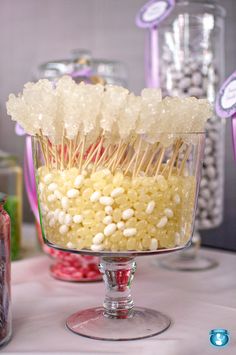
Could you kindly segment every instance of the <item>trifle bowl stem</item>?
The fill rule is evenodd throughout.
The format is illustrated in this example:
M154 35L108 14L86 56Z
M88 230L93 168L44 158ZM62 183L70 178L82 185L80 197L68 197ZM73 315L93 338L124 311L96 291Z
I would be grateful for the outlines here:
M106 291L103 307L97 307L80 311L70 316L67 320L66 324L69 329L75 333L83 336L95 339L119 341L120 340L135 340L154 336L161 333L170 326L171 320L165 315L155 310L141 307L135 307L131 294L131 285L136 269L136 263L133 257L101 257L99 267L104 279Z

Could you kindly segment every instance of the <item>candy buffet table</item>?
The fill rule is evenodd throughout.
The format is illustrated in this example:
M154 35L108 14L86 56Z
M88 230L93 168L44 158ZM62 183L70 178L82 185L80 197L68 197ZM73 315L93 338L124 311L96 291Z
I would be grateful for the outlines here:
M104 290L102 283L79 284L56 281L49 276L48 269L50 261L46 256L39 255L20 261L14 262L12 267L13 319L14 334L12 340L0 353L5 354L66 354L123 354L188 355L229 354L236 354L236 254L225 252L219 252L204 249L201 253L216 258L220 264L218 268L209 271L196 273L173 272L161 269L152 264L158 257L143 257L137 259L138 268L133 286L133 294L136 304L160 310L169 315L173 322L170 328L165 332L155 337L143 340L124 342L109 342L92 340L75 335L66 330L64 325L66 317L77 310L99 305L103 302ZM209 331L215 328L226 328L230 333L231 337L229 347L222 349L217 349L212 347L209 342ZM28 226L25 230L26 237L32 239L34 233L33 228ZM31 239L32 249L34 243Z

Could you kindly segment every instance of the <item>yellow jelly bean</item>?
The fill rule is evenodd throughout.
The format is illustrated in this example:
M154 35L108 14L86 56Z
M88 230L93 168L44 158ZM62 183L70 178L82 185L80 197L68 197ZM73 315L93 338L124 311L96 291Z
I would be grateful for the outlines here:
M129 239L128 237L127 246L127 250L135 250L136 248L136 242L135 238L131 237Z
M103 221L104 217L105 219L106 214L103 210L99 210L101 211L96 212L95 216L95 220L98 221Z
M137 219L134 217L130 218L125 224L125 228L136 228L137 223Z
M114 222L116 222L116 223L120 221L122 216L122 213L120 209L116 208L112 213L112 217Z
M114 189L114 186L112 184L108 184L104 186L103 191L103 195L108 196L109 196Z

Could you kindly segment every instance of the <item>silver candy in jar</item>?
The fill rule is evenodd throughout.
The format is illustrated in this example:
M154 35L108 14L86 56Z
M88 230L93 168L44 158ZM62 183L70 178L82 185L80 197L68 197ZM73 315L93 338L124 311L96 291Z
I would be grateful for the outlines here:
M223 216L223 194L224 172L224 125L223 120L215 116L207 122L206 129L206 137L205 154L202 172L202 179L200 187L197 213L196 218L196 224L199 229L206 229L216 227L222 222ZM181 96L194 96L198 98L206 98L213 103L217 90L217 84L219 80L217 69L213 63L204 61L200 58L196 58L187 60L175 64L168 56L166 52L162 60L162 71L161 84L164 95Z

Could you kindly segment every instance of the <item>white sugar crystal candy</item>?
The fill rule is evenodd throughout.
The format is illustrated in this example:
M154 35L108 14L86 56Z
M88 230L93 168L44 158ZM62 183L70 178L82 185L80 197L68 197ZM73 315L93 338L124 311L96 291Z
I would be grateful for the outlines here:
M70 214L66 214L64 220L64 222L66 225L70 225L72 222L72 216Z
M58 221L60 224L64 224L65 212L64 211L60 211L58 214Z
M69 189L67 193L67 197L70 198L74 198L78 196L79 195L79 191L75 189L71 188L73 189Z
M175 204L180 204L181 200L179 194L175 194L173 197L173 202L174 200Z
M153 211L155 207L155 201L152 200L152 202L151 200L148 204L145 212L148 214L151 214Z
M64 234L68 232L68 230L69 230L67 225L61 225L59 229L59 233L62 234Z
M58 185L57 184L52 182L52 184L51 182L48 186L48 190L52 192L54 192L58 187Z
M47 198L48 202L54 202L56 200L56 196L54 194L50 194L50 196L49 194Z
M127 228L123 230L123 235L126 237L131 237L135 235L136 235L137 231L137 229L135 228Z
M56 222L54 218L51 218L49 222L49 226L52 227L54 226Z
M52 180L53 179L53 175L50 173L44 176L44 180L45 184L49 184Z
M72 79L72 78L68 76L64 76L57 81L56 89L56 93L60 104L62 105L63 109L62 121L62 125L65 130L66 135L68 139L74 139L77 135L78 131L82 128L82 119L83 109L81 104L81 100L85 96L81 95L80 88Z
M125 223L122 221L121 221L117 223L117 227L119 230L123 230L125 227Z
M92 202L94 202L98 201L101 195L101 192L99 191L95 191L95 193L94 191L90 197L90 201Z
M68 242L66 245L68 249L74 249L74 244L72 242Z
M161 89L146 88L142 90L141 95L141 108L137 126L137 132L143 134L147 133L152 125L156 123L156 118L158 110L158 107L162 99Z
M130 208L125 210L122 212L122 217L125 221L126 220L130 218L134 215L134 210Z
M124 193L124 188L120 187L118 187L114 189L111 193L111 197L114 198Z
M130 92L127 98L126 103L126 104L123 110L122 114L120 114L118 122L117 122L119 130L119 134L121 139L126 139L131 133L135 131L136 126L138 118L139 118L141 103L141 97L135 95L131 93Z
M112 213L113 209L111 206L106 206L105 209L105 213L108 214L108 215Z
M98 252L103 250L104 248L103 244L92 244L91 246L91 250L95 252Z
M115 223L112 223L108 225L104 228L104 234L105 236L109 236L113 234L116 230L116 228L117 228Z
M158 246L158 243L156 239L154 238L152 238L150 242L150 246L149 249L152 250L156 250Z
M73 218L73 222L77 224L81 223L83 219L82 215L75 215Z
M165 210L164 208L164 213L168 218L172 218L174 214L172 209L168 208L166 208Z
M104 196L100 197L99 201L102 205L109 206L113 204L114 202L113 198L112 198L108 196Z
M158 223L156 225L157 228L162 228L167 224L168 220L169 219L165 216L163 217L162 217Z
M101 108L101 103L103 96L104 90L104 86L100 84L95 85L80 83L79 85L80 95L78 103L82 108L83 110L82 115L83 131L84 135L88 135L89 133L93 131L93 135L96 131L97 125L97 118L100 112Z
M69 201L67 197L65 196L64 195L61 199L61 204L63 209L67 209L69 206Z
M129 92L127 89L118 86L112 85L106 85L103 97L100 113L101 116L100 123L101 128L106 132L110 132L111 133L115 122L116 122L119 115L125 105L126 99Z
M111 223L112 223L112 218L109 214L108 216L105 216L103 220L103 223L107 225Z
M62 193L58 190L56 190L54 191L54 195L55 195L57 199L61 199L63 197Z
M79 175L75 178L74 185L76 188L82 187L80 186L83 184L84 180L84 176L83 175Z
M104 239L104 234L102 233L97 233L93 238L92 240L93 244L97 244L95 245L101 244Z

